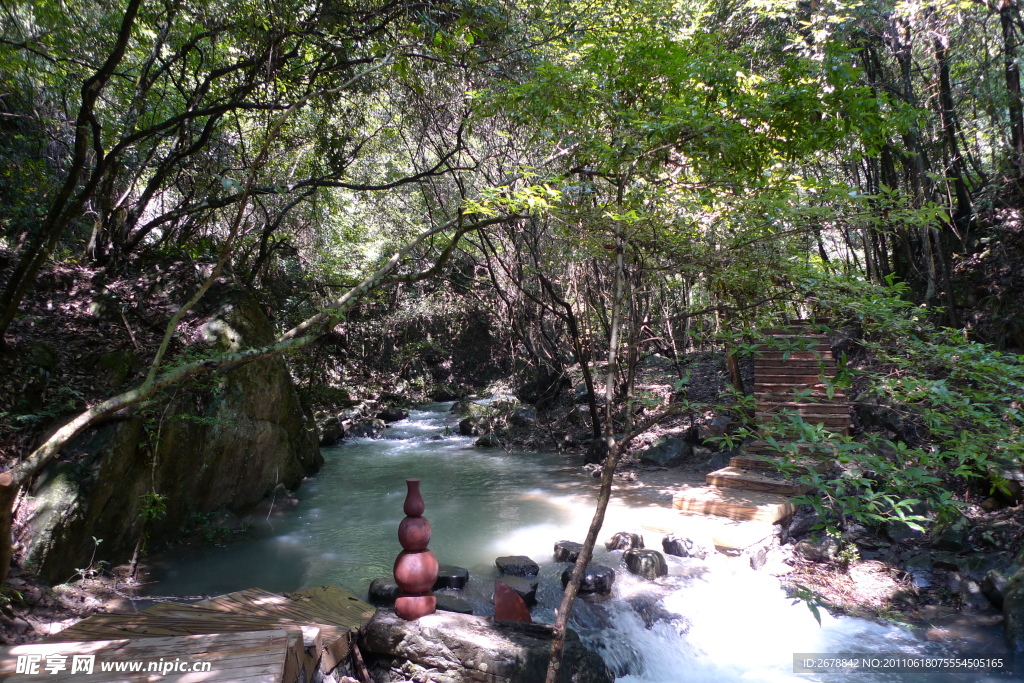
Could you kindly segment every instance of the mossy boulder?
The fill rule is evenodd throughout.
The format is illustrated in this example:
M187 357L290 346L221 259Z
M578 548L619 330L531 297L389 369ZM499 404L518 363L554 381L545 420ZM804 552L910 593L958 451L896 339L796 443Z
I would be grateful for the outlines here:
M283 359L273 356L218 375L202 376L194 382L181 384L169 404L87 430L65 448L61 458L45 468L33 487L20 538L27 560L45 580L64 581L93 557L94 538L101 540L94 559L118 563L129 558L143 529L143 494L154 493L164 497L165 513L145 523L150 547L176 536L189 519L223 508L239 513L247 511L280 483L292 490L322 465L315 425L302 407ZM202 328L208 350L238 349L268 344L274 339L274 328L251 293L239 287L210 291Z

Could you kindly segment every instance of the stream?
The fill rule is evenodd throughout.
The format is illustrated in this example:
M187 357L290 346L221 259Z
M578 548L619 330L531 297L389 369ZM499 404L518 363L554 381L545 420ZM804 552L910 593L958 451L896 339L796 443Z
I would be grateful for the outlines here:
M370 580L389 576L400 548L396 535L406 491L405 478L418 477L432 529L431 549L441 563L466 567L471 581L458 595L473 604L476 615L493 615L491 596L497 555L526 554L541 564L539 602L532 612L535 621L551 622L562 591L559 576L567 565L552 562L552 547L559 539L583 541L596 501L596 481L581 476L577 458L553 453L530 453L474 448L473 439L457 435L457 418L448 412L452 403L436 403L411 411L409 418L391 425L382 440L352 439L323 450L326 464L318 475L298 489L299 506L258 521L249 539L223 547L211 546L178 550L153 563L150 591L164 595L214 595L254 587L276 592L336 583L365 599ZM651 683L691 681L850 681L847 674L793 674L793 653L885 653L928 656L1005 655L1005 648L996 640L982 652L958 653L900 626L847 617L835 617L822 610L820 626L804 602L786 597L777 578L751 569L745 560L716 556L706 561L668 556L669 576L650 583L619 568L621 551L607 552L599 542L593 561L617 569L613 595L605 600L580 599L574 611L573 625L588 646L599 652L621 681ZM661 534L644 524L665 505L632 500L612 502L599 541L621 530L643 530L647 546L660 550ZM856 681L974 682L1024 680L1008 674L889 673L856 675Z

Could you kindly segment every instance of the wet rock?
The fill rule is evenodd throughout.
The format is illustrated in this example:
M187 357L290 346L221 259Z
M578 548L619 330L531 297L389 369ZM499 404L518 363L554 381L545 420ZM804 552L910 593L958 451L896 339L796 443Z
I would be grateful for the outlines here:
M371 581L368 591L368 601L373 605L380 607L392 607L401 591L392 578L378 578Z
M467 601L457 597L441 593L434 596L436 597L436 609L461 614L472 615L474 610L472 605Z
M653 444L641 453L640 457L641 463L664 467L677 467L692 456L692 447L682 438L670 436L660 438Z
M838 555L839 549L839 543L834 537L825 535L817 538L812 537L798 542L795 547L795 553L811 561L820 563L832 561Z
M403 409L394 407L390 407L378 413L376 417L378 419L388 423L399 421L408 418L409 412Z
M936 527L933 533L932 544L936 549L958 552L970 549L969 536L971 529L970 520L966 517L960 516L952 521Z
M450 413L456 415L465 415L469 413L472 402L467 400L461 400L454 403L450 409Z
M570 541L557 541L554 546L554 560L557 562L576 562L577 559L583 548L582 544Z
M501 447L501 441L495 434L490 433L481 436L476 439L473 445L480 448L497 448Z
M1002 610L1006 594L1009 588L1009 583L1005 576L1000 572L996 570L990 570L981 581L980 586L982 593L995 608Z
M537 591L540 583L534 579L530 579L514 576L505 576L495 579L507 586L517 593L523 600L527 607L532 607L537 604Z
M583 466L583 470L594 478L601 478L603 474L603 466L595 463L590 463Z
M641 549L645 547L643 537L638 534L626 532L617 532L604 544L607 550L620 550Z
M386 424L381 420L374 418L361 420L354 423L347 431L347 436L351 438L368 438L377 439L382 437L386 428Z
M438 590L446 588L457 589L462 589L467 583L469 579L469 573L467 569L450 565L439 565L438 576L432 590Z
M667 575L668 571L666 560L659 551L648 549L630 549L624 553L623 560L628 570L633 574L651 580Z
M344 429L341 422L337 416L324 416L324 419L317 419L317 428L319 436L319 446L331 446L344 437Z
M666 554L682 557L691 557L699 559L705 559L714 552L714 544L713 540L709 538L705 539L690 537L681 537L674 534L669 534L663 538L662 543L663 549Z
M380 659L405 672L407 663L416 666L415 675L406 674L406 679L435 683L531 683L544 680L551 648L551 627L543 624L496 623L484 618L441 611L407 623L388 610L380 610L363 629L359 645L372 669ZM613 683L615 677L598 655L585 648L576 633L570 630L567 635L559 681L563 683Z
M661 621L673 623L681 620L680 615L671 612L663 607L659 597L646 594L639 594L627 598L626 601L644 622L645 628L649 629L653 627L657 622Z
M611 592L615 577L615 573L613 569L600 565L593 565L587 567L579 589L580 594L594 594L607 595ZM563 587L568 586L572 571L571 567L563 571L561 578Z
M527 556L505 556L496 558L495 563L500 573L505 576L515 576L531 578L536 576L539 572L539 565Z

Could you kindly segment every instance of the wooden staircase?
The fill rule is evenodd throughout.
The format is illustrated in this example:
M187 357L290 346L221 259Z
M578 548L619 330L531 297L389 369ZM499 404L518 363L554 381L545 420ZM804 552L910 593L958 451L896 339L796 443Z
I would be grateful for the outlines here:
M832 432L849 434L850 412L846 396L839 390L828 396L826 380L835 376L836 367L827 337L809 330L800 323L786 328L767 330L776 343L758 355L755 361L756 420L759 424L797 414L807 423L819 425ZM685 487L673 496L673 508L687 515L717 516L740 522L755 522L771 525L792 515L796 507L790 498L810 491L812 487L785 478L773 462L763 440L745 445L742 453L731 458L728 466L706 475L706 487ZM808 454L797 463L822 472L829 464ZM732 550L741 549L724 534L715 543ZM744 542L752 536L740 535Z
M42 655L36 675L17 674L17 680L78 681L231 681L241 683L291 683L321 679L347 657L359 628L372 618L375 608L336 586L324 586L281 596L254 588L194 603L160 603L138 614L95 614L41 643L0 648L0 680L17 672L18 659ZM75 656L94 656L92 674L71 673ZM103 664L124 664L141 661L140 671L102 671ZM64 656L65 669L53 672L46 670L47 656ZM200 665L200 670L159 672L177 661L186 666Z

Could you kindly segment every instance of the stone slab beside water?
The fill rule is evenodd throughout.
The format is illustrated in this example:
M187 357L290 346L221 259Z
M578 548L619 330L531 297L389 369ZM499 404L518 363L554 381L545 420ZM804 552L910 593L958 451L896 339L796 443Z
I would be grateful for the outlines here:
M527 556L504 556L496 558L495 563L500 573L506 576L516 576L529 578L536 577L539 572L539 565Z
M557 562L576 562L583 548L582 544L570 541L562 541L555 542L554 549L554 560Z
M364 630L359 642L372 673L379 674L377 680L391 680L388 672L398 668L403 679L437 683L534 683L544 679L550 652L551 626L539 624L496 624L485 618L442 611L407 623L388 610L379 610ZM571 629L567 634L559 681L566 683L613 683L614 677L599 655L586 649Z
M446 588L461 589L466 585L469 579L469 573L467 569L450 565L440 565L437 580L434 585L433 590L437 590Z
M579 592L582 594L595 594L606 595L611 593L612 587L615 577L615 571L609 567L598 565L587 566L586 571L580 585ZM562 574L561 579L563 586L568 585L572 571L571 567L565 570Z

